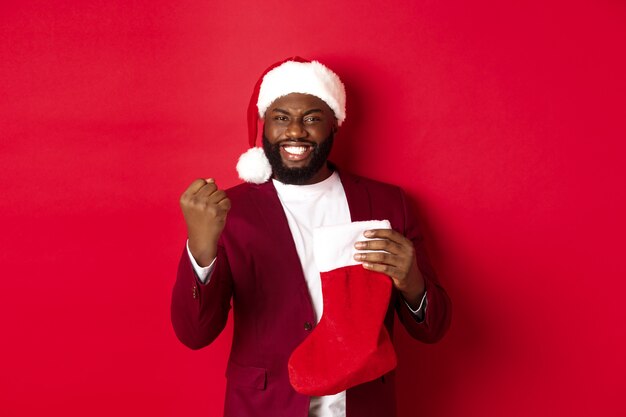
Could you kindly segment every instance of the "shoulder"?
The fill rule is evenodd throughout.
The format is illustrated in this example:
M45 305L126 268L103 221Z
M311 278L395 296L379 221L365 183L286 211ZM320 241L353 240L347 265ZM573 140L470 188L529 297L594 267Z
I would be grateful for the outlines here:
M230 199L240 199L245 198L249 195L251 191L258 187L258 185L244 182L229 188L225 190L227 194Z
M413 205L401 187L372 179L352 174L340 172L340 176L347 196L352 196L353 202L366 205L372 219L386 219L390 221L393 229L400 232L406 237L416 242L421 239L418 228Z
M241 183L225 190L228 197L231 201L231 209L228 215L235 215L240 212L243 214L249 214L254 207L263 207L280 205L272 180L261 184Z
M401 187L373 179L354 174L342 170L338 170L343 186L345 187L362 187L366 189L371 196L381 198L381 197L392 198L404 198L404 192Z
M229 198L234 199L245 199L254 194L263 194L263 195L274 192L275 194L275 189L273 184L271 180L266 181L268 182L257 184L244 182L231 187L225 190Z

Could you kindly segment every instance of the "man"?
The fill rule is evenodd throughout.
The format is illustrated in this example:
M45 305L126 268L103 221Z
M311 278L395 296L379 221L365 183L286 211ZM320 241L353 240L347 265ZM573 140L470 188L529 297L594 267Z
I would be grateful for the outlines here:
M315 228L375 219L388 219L392 228L369 230L354 246L358 251L353 258L367 270L386 274L394 285L383 325L392 333L394 310L411 336L426 343L438 341L448 329L450 318L450 302L428 262L415 221L399 188L349 174L327 162L335 135L345 118L345 89L336 74L318 62L292 58L269 68L256 85L249 111L249 142L253 146L256 140L257 116L263 120L263 149L253 148L239 160L238 170L245 183L223 192L212 179L194 181L183 194L180 201L188 232L188 242L181 259L172 299L172 322L178 338L192 349L202 348L214 340L225 326L232 299L234 318L234 334L227 372L225 416L352 417L395 416L394 383L393 372L335 394L309 397L296 392L290 384L287 364L291 355L313 330L322 316L326 294L322 294L319 271L313 259L312 242Z

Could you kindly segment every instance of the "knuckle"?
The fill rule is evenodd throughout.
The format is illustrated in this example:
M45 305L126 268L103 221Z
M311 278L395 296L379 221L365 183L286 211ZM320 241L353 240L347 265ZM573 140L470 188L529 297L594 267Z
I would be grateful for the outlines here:
M188 188L189 189L197 189L201 187L205 182L203 179L197 178L192 182Z

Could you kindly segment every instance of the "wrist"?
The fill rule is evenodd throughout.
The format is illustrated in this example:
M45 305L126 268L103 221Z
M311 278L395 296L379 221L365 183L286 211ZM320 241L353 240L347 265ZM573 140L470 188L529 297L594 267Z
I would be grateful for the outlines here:
M426 290L425 285L423 278L419 272L416 277L415 275L411 280L411 278L404 282L407 285L398 288L402 296L407 303L413 308L418 308L423 298L424 294Z
M418 309L422 301L425 291L423 290L418 292L416 291L401 291L401 295L408 305L414 310Z
M199 245L190 238L189 239L188 247L190 252L197 264L201 267L205 267L209 266L216 256L217 252L217 245Z

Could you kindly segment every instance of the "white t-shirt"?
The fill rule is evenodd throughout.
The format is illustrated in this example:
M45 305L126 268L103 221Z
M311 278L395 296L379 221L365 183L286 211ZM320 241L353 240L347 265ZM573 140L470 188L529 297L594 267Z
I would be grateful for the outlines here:
M313 254L313 229L317 227L351 223L351 219L348 205L344 190L337 172L333 172L331 176L321 182L309 185L288 185L275 180L273 182L286 215L296 248L303 270L316 316L316 323L320 320L323 310L323 300L321 286L320 274L315 264ZM309 417L342 417L346 416L345 407L345 391L334 395L319 397L311 397Z

